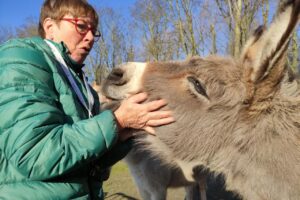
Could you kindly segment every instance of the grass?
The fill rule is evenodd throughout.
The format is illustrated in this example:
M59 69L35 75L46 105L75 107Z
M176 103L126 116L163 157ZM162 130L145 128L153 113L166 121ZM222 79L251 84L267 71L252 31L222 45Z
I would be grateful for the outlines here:
M105 199L108 200L141 200L141 198L135 185L134 184L133 180L130 175L130 173L125 163L121 161L117 163L117 164L113 166L111 174L109 180L105 181L104 184ZM168 195L167 199L170 200L183 200L184 198L184 190L183 188L180 188L176 189L169 189L168 191Z

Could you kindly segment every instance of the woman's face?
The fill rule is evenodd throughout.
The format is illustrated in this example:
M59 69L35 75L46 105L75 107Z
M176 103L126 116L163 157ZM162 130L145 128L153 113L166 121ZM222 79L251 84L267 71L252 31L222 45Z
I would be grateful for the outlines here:
M94 39L93 30L97 28L92 26L93 22L91 18L87 17L80 17L76 18L71 15L65 15L61 20L54 24L52 36L52 40L59 43L59 42L63 41L67 47L71 58L78 63L82 64L91 50L94 43Z

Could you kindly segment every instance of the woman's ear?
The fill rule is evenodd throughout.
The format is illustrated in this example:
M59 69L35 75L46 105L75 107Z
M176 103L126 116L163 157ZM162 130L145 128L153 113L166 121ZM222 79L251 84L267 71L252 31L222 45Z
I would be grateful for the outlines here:
M45 39L54 40L54 31L55 25L56 25L54 20L50 18L46 18L43 23L43 28L45 32Z

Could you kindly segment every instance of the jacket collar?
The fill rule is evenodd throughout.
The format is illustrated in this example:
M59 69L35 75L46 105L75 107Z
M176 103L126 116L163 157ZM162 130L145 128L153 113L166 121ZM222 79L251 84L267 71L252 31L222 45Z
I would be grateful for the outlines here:
M55 45L60 52L67 65L77 73L82 73L82 69L84 66L84 64L80 64L75 61L70 57L68 53L69 53L69 51L67 47L63 42L57 43L53 41L49 40L49 41Z

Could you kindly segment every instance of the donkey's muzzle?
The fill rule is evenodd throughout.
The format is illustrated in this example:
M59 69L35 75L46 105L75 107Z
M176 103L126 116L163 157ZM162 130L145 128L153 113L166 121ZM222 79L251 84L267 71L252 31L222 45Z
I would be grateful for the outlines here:
M124 85L127 81L124 75L125 73L123 72L125 71L120 68L114 68L108 76L106 82L107 80L110 84L119 86Z

